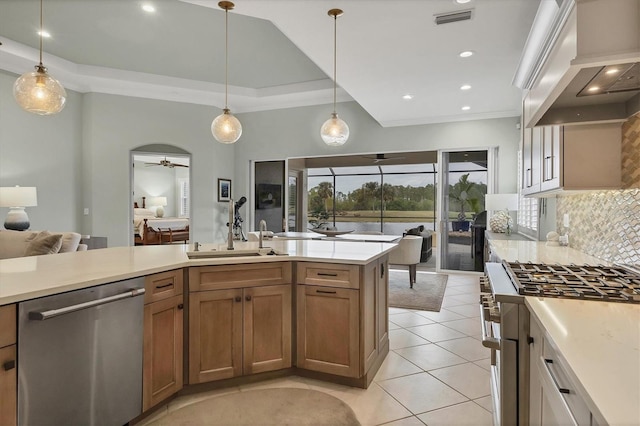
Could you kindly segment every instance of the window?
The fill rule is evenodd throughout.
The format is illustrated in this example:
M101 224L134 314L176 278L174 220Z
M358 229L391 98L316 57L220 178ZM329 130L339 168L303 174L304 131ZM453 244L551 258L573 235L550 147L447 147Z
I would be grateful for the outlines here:
M189 217L189 183L188 179L178 179L179 199L179 217Z
M538 210L539 200L535 198L524 197L521 192L521 188L519 184L518 195L519 195L518 218L518 232L537 238L538 228ZM522 176L522 152L521 149L518 153L518 176Z
M423 225L429 229L435 229L435 164L411 164L409 165L387 165L339 167L308 169L307 189L308 195L307 218L311 227L322 225L334 226L338 231L374 232L401 235L405 229Z

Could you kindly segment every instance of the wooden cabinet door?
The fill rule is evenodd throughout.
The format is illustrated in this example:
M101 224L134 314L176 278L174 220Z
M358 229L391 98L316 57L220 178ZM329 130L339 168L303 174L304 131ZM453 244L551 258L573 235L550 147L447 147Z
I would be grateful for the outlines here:
M523 193L527 193L530 191L531 183L532 161L532 135L533 129L529 128L524 128L523 131L522 154L521 163L521 181L520 186Z
M555 189L561 187L561 159L562 137L561 126L547 126L543 128L542 150L541 154L542 166L542 172L540 186L540 191L545 191Z
M303 285L297 285L297 366L300 368L349 377L359 377L359 290Z
M17 421L17 356L16 345L12 345L0 349L0 425L15 425Z
M248 288L244 289L244 345L243 349L244 357L244 374L250 374L287 368L291 367L291 285L272 286Z
M144 310L143 401L143 410L145 411L182 389L183 382L183 296L179 295L174 297L145 305Z
M189 301L189 377L190 383L199 383L235 377L242 375L242 348L243 294L242 289L206 291L191 293Z
M388 255L379 260L380 266L377 283L378 288L377 291L377 326L378 348L381 349L388 345L389 334L388 299L388 292L389 288L388 277Z
M530 362L529 399L529 424L534 425L542 425L542 387L540 373L538 366L538 361L543 353L544 338L540 326L534 318L531 318L530 325L530 330L529 334L532 339L530 346Z

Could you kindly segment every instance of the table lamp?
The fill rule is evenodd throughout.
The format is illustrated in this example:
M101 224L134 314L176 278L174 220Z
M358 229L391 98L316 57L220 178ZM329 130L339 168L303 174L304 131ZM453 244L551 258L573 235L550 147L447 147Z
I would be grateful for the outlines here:
M30 225L28 216L24 209L26 207L37 206L37 194L36 187L24 187L17 186L13 187L0 187L0 207L9 207L10 209L4 223L4 227L9 230L23 231L29 229Z
M167 198L162 196L158 196L160 197L152 197L149 202L153 206L157 206L156 211L156 217L162 218L164 215L164 211L163 207L167 205Z
M485 210L497 212L491 216L489 223L492 232L510 234L513 226L513 221L508 211L518 211L518 194L485 194Z

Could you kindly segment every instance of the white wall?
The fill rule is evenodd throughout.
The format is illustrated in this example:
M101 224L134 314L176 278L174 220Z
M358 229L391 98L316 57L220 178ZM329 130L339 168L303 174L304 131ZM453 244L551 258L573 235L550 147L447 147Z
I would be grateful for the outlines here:
M38 196L38 206L26 208L31 224L31 230L72 231L82 232L82 186L81 171L82 135L80 125L83 114L83 95L67 90L68 96L66 106L59 114L51 116L41 116L26 112L19 107L14 100L12 93L13 84L18 76L0 70L0 186L36 186ZM3 223L9 208L0 208L0 223Z
M85 187L85 203L90 204L92 213L90 227L94 235L109 237L109 246L128 245L132 238L127 224L131 221L130 195L130 151L141 146L151 144L164 144L173 145L191 153L191 227L193 240L204 243L224 240L226 233L224 205L217 202L217 177L233 176L233 164L234 148L214 141L210 131L210 122L220 112L216 108L197 105L93 93L85 95L84 146L88 153L84 166L87 180Z
M146 197L146 203L147 207L153 207L149 197L163 196L167 198L167 206L163 207L164 213L164 217L176 217L177 215L177 185L177 171L182 168L170 168L159 165L155 166L147 166L144 161L134 161L134 177L133 181L134 185L134 199L141 206L142 197Z
M66 109L56 116L43 117L24 112L13 102L12 86L17 76L0 71L0 186L38 186L39 206L27 209L34 229L74 230L82 233L108 237L109 247L129 245L132 238L129 231L131 178L130 151L147 144L167 144L179 147L191 153L191 215L193 241L222 242L226 238L227 204L217 202L217 177L233 177L233 198L251 194L249 183L249 160L282 160L290 157L423 150L499 146L499 192L514 192L516 188L517 152L519 133L515 126L519 118L511 118L388 128L382 128L355 102L338 104L339 115L349 123L352 137L341 149L325 146L319 135L320 126L329 116L332 109L328 105L240 114L244 134L237 143L229 146L216 142L210 134L210 122L221 112L213 107L94 93L84 95L69 91ZM81 215L85 207L91 212L88 216ZM7 209L0 209L0 215L6 216Z
M521 133L516 127L520 117L423 125L383 128L364 110L355 102L337 104L338 115L347 122L350 128L350 138L343 147L328 147L322 141L319 133L322 123L330 116L331 108L327 105L239 114L243 127L242 137L235 145L235 173L234 194L250 194L249 170L250 160L274 160L299 157L368 153L380 153L400 151L433 150L449 148L460 149L498 146L498 191L505 193L517 192L517 152Z

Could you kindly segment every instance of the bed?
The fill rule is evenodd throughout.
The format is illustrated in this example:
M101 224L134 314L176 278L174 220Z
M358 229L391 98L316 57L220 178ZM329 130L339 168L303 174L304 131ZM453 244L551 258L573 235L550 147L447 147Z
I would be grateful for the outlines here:
M142 197L142 208L135 201L134 205L134 245L151 245L168 244L178 242L188 243L189 238L189 219L172 217L168 218L160 218L156 217L153 211L146 208L146 197Z

